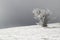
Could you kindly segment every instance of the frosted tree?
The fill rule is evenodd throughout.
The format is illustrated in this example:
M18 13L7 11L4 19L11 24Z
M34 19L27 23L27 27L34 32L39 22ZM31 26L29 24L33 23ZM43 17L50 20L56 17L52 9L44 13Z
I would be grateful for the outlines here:
M41 26L46 27L47 27L48 19L49 14L50 16L50 10L46 9L41 9L37 8L33 10L33 13L34 19L38 20L39 22L35 24L43 25Z

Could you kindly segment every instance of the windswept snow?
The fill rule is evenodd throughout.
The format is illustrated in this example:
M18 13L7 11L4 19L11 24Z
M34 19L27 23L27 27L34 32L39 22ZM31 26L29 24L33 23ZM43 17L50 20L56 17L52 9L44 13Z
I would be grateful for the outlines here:
M51 24L48 24L49 27L45 28L47 27L42 27L38 25L25 26L16 27L3 29L0 29L0 40L60 40L60 28L56 28L58 27L60 27L60 23L55 23ZM55 28L50 28L54 26Z

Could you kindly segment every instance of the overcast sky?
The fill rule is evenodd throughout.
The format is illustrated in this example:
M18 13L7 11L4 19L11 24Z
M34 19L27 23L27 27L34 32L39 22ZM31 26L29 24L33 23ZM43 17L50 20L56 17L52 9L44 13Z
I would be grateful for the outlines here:
M51 16L51 18L54 17L58 17L54 20L49 21L52 22L60 22L60 0L0 0L0 26L14 26L19 25L17 26L26 25L31 25L35 24L35 20L33 18L32 12L33 8L46 8L50 9L53 13Z

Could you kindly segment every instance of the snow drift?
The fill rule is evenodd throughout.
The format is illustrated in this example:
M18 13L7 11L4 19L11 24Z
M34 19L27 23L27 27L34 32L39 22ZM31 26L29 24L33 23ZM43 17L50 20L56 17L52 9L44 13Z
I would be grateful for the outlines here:
M60 40L60 30L59 26L60 28L60 23L51 23L53 24L48 24L48 27L42 27L38 25L25 26L16 27L3 29L0 29L0 40ZM52 29L52 27L53 27L53 28Z

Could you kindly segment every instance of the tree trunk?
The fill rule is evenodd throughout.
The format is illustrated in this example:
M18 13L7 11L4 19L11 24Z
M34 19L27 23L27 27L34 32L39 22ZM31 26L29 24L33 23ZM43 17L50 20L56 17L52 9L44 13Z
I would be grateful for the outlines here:
M42 26L45 27L47 27L47 23L48 21L47 16L45 16Z

